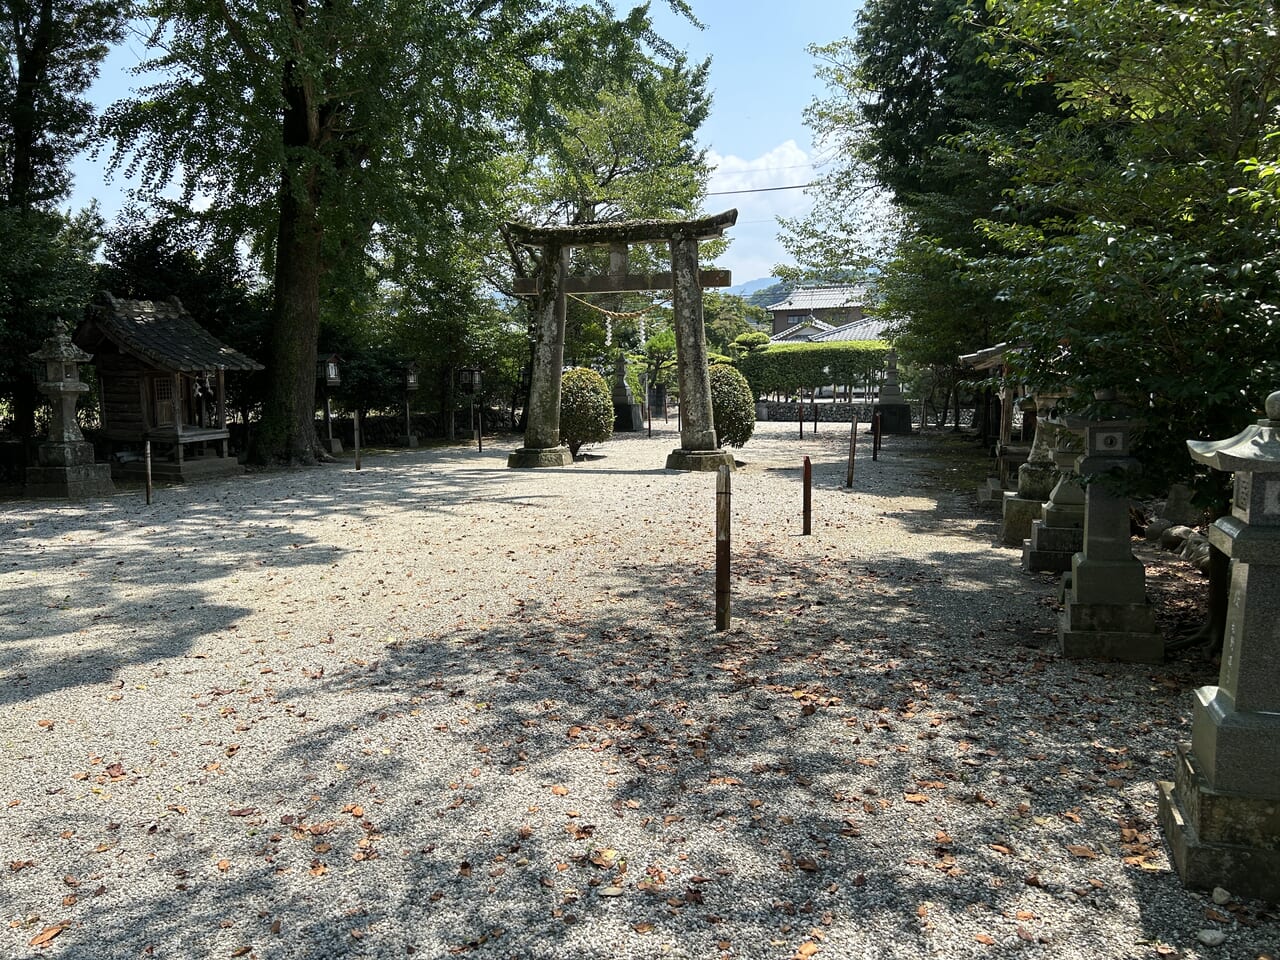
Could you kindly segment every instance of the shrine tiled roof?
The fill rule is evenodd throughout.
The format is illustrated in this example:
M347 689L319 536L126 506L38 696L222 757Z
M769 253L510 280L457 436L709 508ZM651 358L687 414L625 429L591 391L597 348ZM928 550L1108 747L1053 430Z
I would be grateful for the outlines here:
M868 317L839 326L815 335L811 339L815 342L858 341L884 340L886 323L880 319L872 317Z
M133 354L163 369L185 372L196 372L221 369L231 371L252 371L265 369L261 364L217 340L198 324L177 298L161 301L119 299L103 292L90 306L85 324L92 324L123 351Z
M867 298L867 288L854 285L825 285L820 286L796 288L785 300L766 306L766 310L777 313L826 309L839 309L862 306Z

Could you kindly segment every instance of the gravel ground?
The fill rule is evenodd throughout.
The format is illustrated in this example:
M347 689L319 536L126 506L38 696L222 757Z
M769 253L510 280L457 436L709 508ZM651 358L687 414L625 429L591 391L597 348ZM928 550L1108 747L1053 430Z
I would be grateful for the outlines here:
M1155 779L1171 775L1175 743L1188 737L1192 686L1215 681L1213 665L1189 659L1161 667L1061 661L1054 650L1055 580L1019 572L1017 552L995 545L996 520L973 507L976 446L952 437L889 438L879 463L861 443L854 490L842 490L847 432L833 425L799 442L791 425L761 424L734 478L734 623L727 633L714 632L714 476L663 471L675 433L610 442L570 469L507 471L507 443L367 455L361 473L343 464L158 490L150 508L134 490L95 505L0 504L0 952L5 957L844 957L1263 958L1280 945L1280 915L1264 904L1185 891L1168 865L1156 820ZM814 535L800 537L800 457L814 457ZM1196 939L1207 928L1227 934L1216 948Z

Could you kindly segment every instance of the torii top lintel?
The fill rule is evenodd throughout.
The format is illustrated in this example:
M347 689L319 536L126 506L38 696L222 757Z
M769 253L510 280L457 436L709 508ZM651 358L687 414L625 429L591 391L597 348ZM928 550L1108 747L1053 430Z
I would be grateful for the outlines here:
M721 237L725 229L736 224L738 210L732 209L719 214L689 221L655 220L629 221L590 224L575 226L534 226L516 223L506 224L510 235L517 243L531 246L585 247L635 243L671 242L681 240L706 240Z

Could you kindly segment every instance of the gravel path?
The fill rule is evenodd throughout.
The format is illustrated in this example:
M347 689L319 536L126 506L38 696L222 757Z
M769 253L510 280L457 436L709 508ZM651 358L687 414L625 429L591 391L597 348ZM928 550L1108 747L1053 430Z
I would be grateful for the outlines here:
M662 470L676 434L613 441L570 469L516 472L504 467L512 442L367 456L361 473L345 464L160 490L149 508L135 490L93 507L9 502L0 517L0 957L846 957L1259 958L1280 945L1280 916L1263 904L1186 892L1169 868L1156 822L1154 779L1172 774L1174 744L1188 737L1192 686L1215 681L1212 666L1188 660L1161 668L1062 661L1054 652L1054 579L1020 573L1016 551L994 546L996 522L972 508L975 446L952 438L889 438L879 463L862 443L854 491L842 490L847 432L834 425L799 442L791 425L761 424L734 479L734 627L713 632L714 477ZM815 459L814 536L799 537L800 456ZM1196 940L1206 928L1227 933L1221 947Z

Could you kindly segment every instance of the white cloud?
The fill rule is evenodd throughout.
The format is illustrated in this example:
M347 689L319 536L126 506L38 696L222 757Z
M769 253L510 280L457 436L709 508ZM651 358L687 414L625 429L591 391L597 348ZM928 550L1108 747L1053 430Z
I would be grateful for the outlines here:
M708 151L707 160L713 168L704 205L708 212L717 212L735 207L739 210L737 225L727 233L733 241L728 252L717 261L731 270L736 284L770 275L775 264L787 261L787 256L777 239L777 217L801 217L810 210L813 201L800 189L775 189L808 184L814 173L811 157L793 140L787 140L758 157L750 159ZM764 191L732 194L728 191Z

